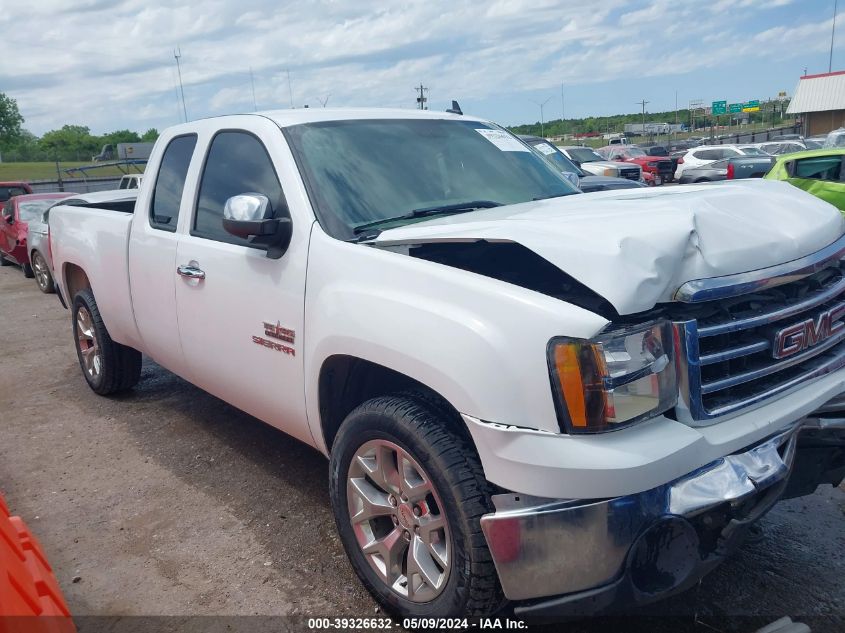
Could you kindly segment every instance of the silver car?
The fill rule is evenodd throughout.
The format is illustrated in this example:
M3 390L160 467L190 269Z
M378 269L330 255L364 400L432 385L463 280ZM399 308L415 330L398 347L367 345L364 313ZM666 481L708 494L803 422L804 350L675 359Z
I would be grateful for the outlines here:
M30 257L30 261L36 281L40 290L45 293L54 293L53 270L48 230L50 210L57 206L71 206L94 207L120 201L134 201L137 197L138 189L125 189L79 194L68 193L66 198L61 199L42 212L39 216L28 223L27 243Z

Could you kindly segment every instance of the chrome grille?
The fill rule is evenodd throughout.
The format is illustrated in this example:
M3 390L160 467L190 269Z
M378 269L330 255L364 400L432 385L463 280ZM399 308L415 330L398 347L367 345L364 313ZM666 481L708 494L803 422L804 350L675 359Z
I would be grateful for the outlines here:
M639 180L640 176L640 169L624 169L624 168L620 170L620 177L633 180Z
M682 422L701 423L759 402L845 365L845 309L836 312L837 307L845 306L845 266L837 259L824 268L785 284L718 300L704 301L689 309L695 317L676 322L676 330L686 358L684 384L677 413ZM795 342L794 349L788 354L778 356L778 332L782 341ZM810 324L809 334L784 335L784 329L794 325L797 331L806 322ZM835 321L829 322L830 311L834 311Z

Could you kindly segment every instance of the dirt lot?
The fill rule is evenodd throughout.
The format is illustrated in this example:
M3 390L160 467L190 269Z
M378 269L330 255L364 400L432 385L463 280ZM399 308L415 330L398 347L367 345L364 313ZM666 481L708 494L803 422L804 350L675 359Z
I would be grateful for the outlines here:
M326 461L320 454L208 395L152 363L145 362L142 381L132 393L116 398L100 398L87 388L78 367L70 333L69 315L52 295L44 295L15 267L0 268L0 417L0 488L13 512L22 515L43 543L73 612L78 616L183 616L166 621L184 622L190 615L268 615L371 616L379 614L346 562L329 510ZM845 631L845 492L827 486L811 497L782 503L765 520L765 539L749 545L687 594L642 611L614 627L578 622L569 630L749 631L784 614L812 624L814 631Z

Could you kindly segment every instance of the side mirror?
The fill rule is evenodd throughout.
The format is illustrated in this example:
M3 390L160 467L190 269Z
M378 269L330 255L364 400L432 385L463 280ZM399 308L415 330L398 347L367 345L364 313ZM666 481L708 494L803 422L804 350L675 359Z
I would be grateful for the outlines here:
M4 211L3 216L3 217L7 224L11 225L14 224L14 215L10 214L7 215Z
M222 223L225 230L232 235L248 240L250 244L263 248L267 251L267 258L280 259L289 245L292 233L292 223L290 217L274 218L272 206L268 198L263 194L251 192L230 197L225 203Z

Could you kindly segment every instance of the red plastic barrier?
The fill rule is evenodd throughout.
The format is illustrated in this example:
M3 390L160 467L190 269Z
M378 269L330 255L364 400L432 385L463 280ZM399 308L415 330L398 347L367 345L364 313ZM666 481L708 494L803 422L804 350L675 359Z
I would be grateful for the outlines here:
M75 633L75 628L58 584L41 546L20 518L11 516L4 499L0 494L0 633Z

